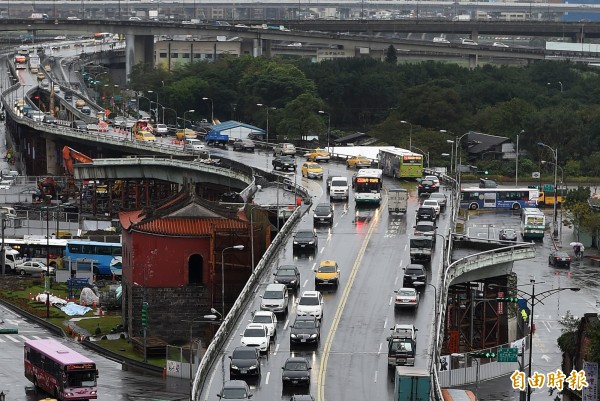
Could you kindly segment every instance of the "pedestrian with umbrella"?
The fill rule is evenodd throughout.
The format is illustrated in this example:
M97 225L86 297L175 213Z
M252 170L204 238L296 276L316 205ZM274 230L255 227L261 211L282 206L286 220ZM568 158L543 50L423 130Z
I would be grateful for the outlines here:
M583 244L579 242L572 242L571 241L570 246L572 246L575 254L576 259L579 260L583 257L583 253L585 249Z

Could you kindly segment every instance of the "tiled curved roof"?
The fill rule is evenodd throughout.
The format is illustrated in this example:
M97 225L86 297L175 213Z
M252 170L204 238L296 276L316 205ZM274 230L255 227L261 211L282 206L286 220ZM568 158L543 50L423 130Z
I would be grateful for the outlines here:
M215 230L242 230L247 228L247 223L225 218L168 218L159 218L133 225L131 229L135 231L164 235L183 236L194 236L209 235Z

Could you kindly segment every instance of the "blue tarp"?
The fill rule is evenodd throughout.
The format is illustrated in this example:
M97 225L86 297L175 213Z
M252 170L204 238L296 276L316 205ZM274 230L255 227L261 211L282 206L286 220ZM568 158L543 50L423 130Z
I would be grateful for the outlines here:
M92 308L85 306L78 305L72 302L68 302L66 306L60 308L63 312L69 316L82 316L86 314L88 312L92 310Z

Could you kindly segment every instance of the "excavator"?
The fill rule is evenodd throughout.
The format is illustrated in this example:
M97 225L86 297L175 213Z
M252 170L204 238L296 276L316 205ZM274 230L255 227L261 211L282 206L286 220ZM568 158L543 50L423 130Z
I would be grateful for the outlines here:
M64 146L62 152L65 167L67 171L67 191L69 196L75 194L76 190L74 180L74 169L73 165L75 161L82 163L92 163L93 159L90 157L67 146Z

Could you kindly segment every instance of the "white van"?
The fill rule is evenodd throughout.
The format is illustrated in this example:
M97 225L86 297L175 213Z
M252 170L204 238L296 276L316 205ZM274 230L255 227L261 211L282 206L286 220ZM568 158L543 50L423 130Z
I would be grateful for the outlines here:
M395 213L407 213L408 197L408 190L400 188L394 189L388 189L388 211L390 214Z
M0 206L0 213L2 213L4 214L6 219L15 219L17 216L15 209L12 207L4 206Z
M15 266L25 262L19 252L13 249L9 246L5 246L5 273L16 273Z
M184 148L185 150L189 150L193 152L198 152L204 150L205 145L199 140L194 138L187 138L185 139Z
M349 183L347 177L336 176L331 178L331 181L329 186L330 200L339 199L348 200L349 196Z

